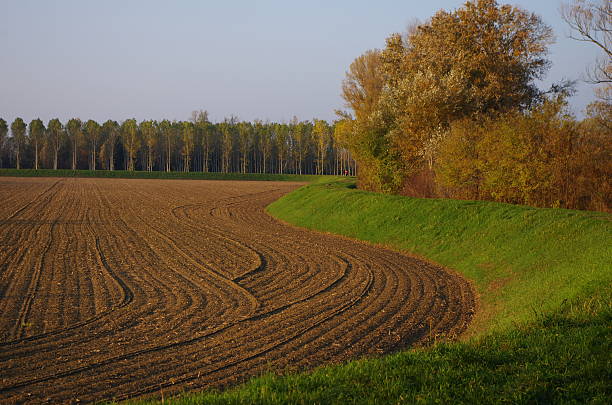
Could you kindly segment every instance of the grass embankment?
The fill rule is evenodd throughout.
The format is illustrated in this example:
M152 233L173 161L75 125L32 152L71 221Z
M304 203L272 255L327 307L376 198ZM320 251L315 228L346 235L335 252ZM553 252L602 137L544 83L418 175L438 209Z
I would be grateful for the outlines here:
M244 173L192 172L133 171L119 170L112 171L104 170L76 170L60 169L56 170L48 169L41 169L37 170L29 169L0 169L0 176L29 177L50 177L109 178L159 179L179 179L202 180L239 180L262 181L278 181L315 182L326 181L335 177L333 176L282 174L252 173L242 174Z
M611 300L612 216L600 213L526 207L484 202L412 199L353 190L349 181L307 186L278 200L269 207L270 213L288 222L308 228L336 233L385 245L422 256L460 272L473 281L481 296L481 307L468 339L453 343L440 343L429 349L417 349L375 359L364 359L347 364L323 367L312 372L286 376L267 375L225 392L208 392L184 395L171 401L180 404L205 403L587 403L607 403L611 395Z
M334 233L387 246L417 255L455 270L474 282L481 297L481 307L469 335L504 330L559 309L563 303L590 296L612 281L612 215L603 213L557 209L543 209L499 203L442 199L416 199L372 193L355 190L349 180L304 187L280 199L267 208L271 214L289 223L315 230Z

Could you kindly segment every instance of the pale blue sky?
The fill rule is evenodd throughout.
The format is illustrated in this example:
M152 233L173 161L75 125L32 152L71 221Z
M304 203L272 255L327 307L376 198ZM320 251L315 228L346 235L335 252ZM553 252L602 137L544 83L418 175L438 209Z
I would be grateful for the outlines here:
M63 122L72 117L102 121L109 119L188 119L192 110L207 109L215 122L233 113L243 120L266 119L277 121L289 120L294 114L301 119L334 119L334 110L343 107L340 91L341 82L351 61L367 49L384 47L385 38L392 33L404 31L409 22L415 19L425 20L441 8L452 9L462 6L463 0L402 1L398 0L340 0L336 1L248 0L205 1L187 0L0 0L0 116L10 122L18 115L27 121L39 117L45 121L58 116ZM550 53L553 66L544 85L565 78L578 79L598 55L595 47L567 39L568 30L558 14L559 0L507 1L537 13L554 29L557 40ZM591 86L579 84L577 94L572 100L572 106L577 114L593 99Z

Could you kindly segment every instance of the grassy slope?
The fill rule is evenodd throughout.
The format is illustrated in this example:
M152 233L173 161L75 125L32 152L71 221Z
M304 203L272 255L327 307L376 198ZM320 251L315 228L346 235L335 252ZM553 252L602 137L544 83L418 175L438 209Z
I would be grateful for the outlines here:
M352 190L346 181L308 186L286 196L268 207L273 215L297 225L371 241L414 253L455 269L474 281L481 296L482 309L467 341L438 344L432 348L409 351L376 359L364 359L347 364L324 367L308 373L285 376L267 375L225 392L206 392L181 396L172 402L184 404L197 403L435 403L605 403L612 394L611 322L610 293L612 245L611 215L599 213L533 208L482 202L410 199Z
M285 181L308 182L314 182L331 179L333 176L304 175L284 174L223 173L211 172L207 173L199 172L167 172L155 171L151 172L141 171L132 171L118 170L114 171L102 170L93 171L89 170L72 170L62 169L58 170L44 169L37 170L29 169L0 169L0 176L31 177L76 177L87 178L91 177L102 178L127 178L150 179L181 179L204 180L243 180L266 181Z
M271 214L292 224L321 231L325 231L382 244L418 255L458 271L475 282L481 297L481 309L471 333L506 329L518 322L533 320L537 313L545 314L558 309L563 301L588 296L602 285L609 284L612 279L612 216L604 213L551 209L543 209L496 203L439 199L416 199L378 194L350 189L351 185L344 181L302 188L280 199L268 208Z

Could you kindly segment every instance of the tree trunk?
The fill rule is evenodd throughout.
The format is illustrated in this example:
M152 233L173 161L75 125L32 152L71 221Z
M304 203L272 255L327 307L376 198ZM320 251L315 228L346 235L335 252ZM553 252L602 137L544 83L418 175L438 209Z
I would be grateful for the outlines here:
M39 169L38 158L38 143L39 142L35 141L35 170L37 170Z
M75 136L75 140L73 143L72 166L72 170L76 170L77 155L76 146L76 138Z

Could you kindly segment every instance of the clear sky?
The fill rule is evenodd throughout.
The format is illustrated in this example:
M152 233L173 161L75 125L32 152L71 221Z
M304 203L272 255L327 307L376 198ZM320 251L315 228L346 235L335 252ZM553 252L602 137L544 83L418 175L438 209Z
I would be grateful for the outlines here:
M463 5L464 0L308 0L210 0L0 0L0 116L10 122L19 115L27 122L38 116L46 122L56 116L63 122L72 117L102 121L109 119L188 119L192 110L207 109L215 122L232 113L243 120L264 119L275 121L289 120L294 115L301 119L334 119L334 110L343 107L340 91L341 81L352 60L368 49L384 47L386 37L395 32L402 32L413 19L425 20L440 9L454 9ZM579 79L598 54L595 47L568 39L569 32L559 14L560 0L510 0L506 1L538 13L554 30L557 40L549 55L554 64L543 87L563 78ZM593 98L591 85L580 84L571 104L578 115Z

